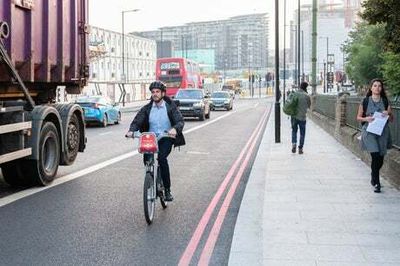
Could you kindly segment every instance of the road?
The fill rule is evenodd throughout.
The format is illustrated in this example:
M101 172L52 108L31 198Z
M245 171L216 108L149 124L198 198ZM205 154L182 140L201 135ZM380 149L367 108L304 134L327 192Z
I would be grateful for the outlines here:
M87 150L79 156L74 166L60 167L58 176L53 185L43 188L36 188L19 191L11 189L4 184L0 185L0 265L166 265L208 263L212 265L224 265L228 264L229 252L236 218L251 166L266 122L271 111L272 101L265 99L243 100L235 100L233 111L213 111L210 119L203 122L186 120L185 130L186 146L174 151L169 158L172 178L172 190L175 200L164 211L157 202L155 222L150 226L145 222L142 203L143 171L142 158L136 151L136 142L122 138L134 114L130 113L125 114L120 124L106 128L92 127L87 128Z

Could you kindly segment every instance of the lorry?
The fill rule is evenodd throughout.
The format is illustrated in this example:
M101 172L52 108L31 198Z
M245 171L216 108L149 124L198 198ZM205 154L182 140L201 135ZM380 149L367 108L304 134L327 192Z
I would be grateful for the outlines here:
M82 108L78 104L66 103L62 104L56 102L57 88L63 87L68 94L80 94L87 81L89 75L88 54L88 0L65 0L61 1L51 0L1 0L0 5L0 166L4 181L13 186L21 186L46 185L52 182L57 173L59 165L71 165L76 159L78 152L84 152L86 143L84 117Z
M242 81L241 80L233 79L231 80L226 80L222 87L223 92L224 91L228 91L231 95L233 98L235 94L240 94L241 92L242 85Z

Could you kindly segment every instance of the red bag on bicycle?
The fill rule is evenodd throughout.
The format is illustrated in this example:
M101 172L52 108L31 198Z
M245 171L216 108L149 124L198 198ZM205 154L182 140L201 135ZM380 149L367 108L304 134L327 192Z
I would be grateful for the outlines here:
M154 153L158 152L158 144L156 135L153 133L147 132L149 133L143 133L139 139L139 143L138 152L141 153Z

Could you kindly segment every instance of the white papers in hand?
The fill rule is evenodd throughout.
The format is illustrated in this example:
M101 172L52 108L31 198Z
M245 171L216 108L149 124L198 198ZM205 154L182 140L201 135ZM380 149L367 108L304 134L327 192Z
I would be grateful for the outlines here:
M374 120L370 123L369 123L367 128L366 131L380 136L382 133L388 119L388 117L387 115L383 116L384 115L380 112L374 112L373 116Z

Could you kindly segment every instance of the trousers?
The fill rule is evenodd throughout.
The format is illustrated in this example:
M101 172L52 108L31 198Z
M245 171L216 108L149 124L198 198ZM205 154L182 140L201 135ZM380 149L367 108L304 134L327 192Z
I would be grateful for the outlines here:
M162 138L158 143L158 161L160 168L162 181L165 189L170 189L171 184L170 177L170 173L169 166L167 158L171 152L173 144L173 141L169 138ZM154 155L152 154L144 154L144 155L143 159L145 164L148 160L154 159Z

